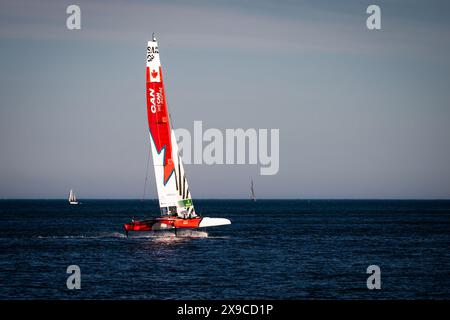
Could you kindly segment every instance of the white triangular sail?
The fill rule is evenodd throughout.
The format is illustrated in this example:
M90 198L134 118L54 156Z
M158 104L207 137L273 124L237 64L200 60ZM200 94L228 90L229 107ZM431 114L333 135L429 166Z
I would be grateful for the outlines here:
M75 194L72 189L71 189L69 193L69 202L75 202L77 201L76 198Z
M147 111L151 146L158 196L162 215L168 214L181 215L185 212L195 216L195 212L190 192L181 159L180 159L175 135L171 126L165 93L158 47L157 40L153 38L148 44L147 49L146 78Z

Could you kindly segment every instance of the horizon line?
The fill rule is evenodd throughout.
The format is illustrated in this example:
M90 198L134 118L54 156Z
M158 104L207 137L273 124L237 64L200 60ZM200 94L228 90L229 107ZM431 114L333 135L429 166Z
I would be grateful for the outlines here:
M421 201L450 201L450 198L257 198L257 201L276 200L283 200L290 201L288 200L311 201L349 201L347 200L356 201ZM0 198L0 201L28 200L43 201L49 200L50 201L67 201L67 198ZM142 201L140 202L149 201L159 201L158 198L149 199L129 198L83 198L78 201L86 200L125 200ZM225 201L230 200L244 200L253 201L249 198L197 198L192 201L203 200L221 200Z

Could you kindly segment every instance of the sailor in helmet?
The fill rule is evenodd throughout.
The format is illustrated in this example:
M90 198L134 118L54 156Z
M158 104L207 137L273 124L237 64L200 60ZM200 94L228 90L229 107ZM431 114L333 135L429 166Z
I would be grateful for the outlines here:
M189 214L187 210L184 210L179 213L179 217L183 219L187 219L189 218Z

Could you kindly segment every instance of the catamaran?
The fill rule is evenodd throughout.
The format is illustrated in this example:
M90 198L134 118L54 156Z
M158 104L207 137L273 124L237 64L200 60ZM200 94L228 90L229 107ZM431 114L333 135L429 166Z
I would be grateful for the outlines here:
M129 231L149 231L166 230L186 228L199 228L226 225L231 224L230 220L225 218L219 218L201 217L195 210L181 159L178 150L178 146L174 132L171 126L171 121L168 109L164 86L158 45L154 35L151 41L148 41L146 61L146 91L147 115L150 139L157 190L160 208L160 216L154 218L138 221L133 220L125 224L124 228L127 235Z
M68 198L69 204L73 205L77 205L78 203L77 198L76 200L76 196L72 189L71 189L69 193L69 200Z

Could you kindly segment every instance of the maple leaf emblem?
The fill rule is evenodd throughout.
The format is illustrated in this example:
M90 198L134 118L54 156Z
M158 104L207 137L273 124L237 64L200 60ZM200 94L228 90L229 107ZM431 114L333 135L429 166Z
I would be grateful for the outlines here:
M152 78L156 78L158 74L159 73L155 70L154 69L151 73Z

